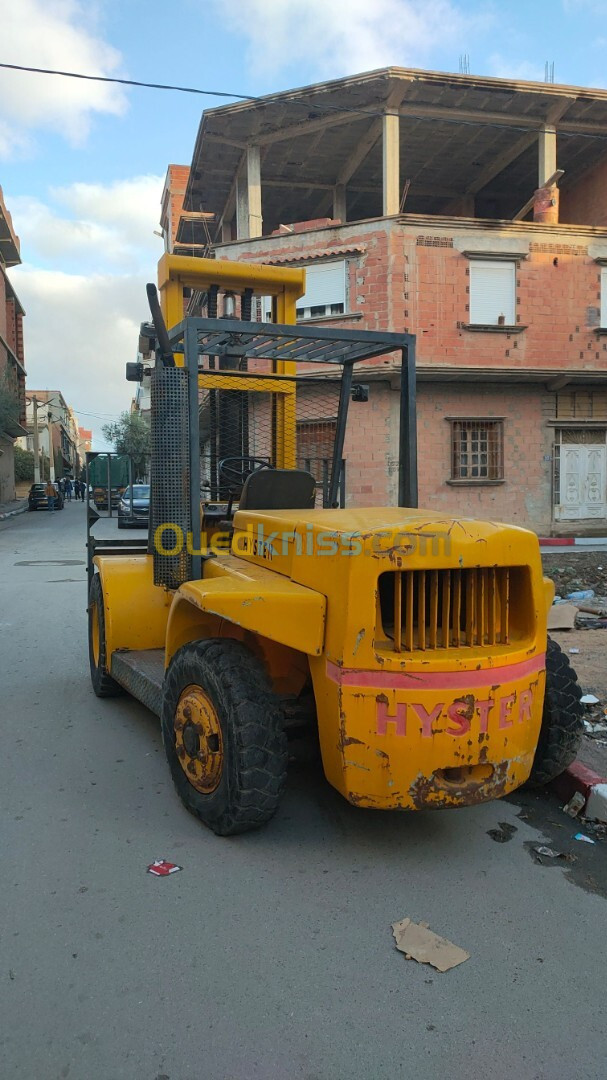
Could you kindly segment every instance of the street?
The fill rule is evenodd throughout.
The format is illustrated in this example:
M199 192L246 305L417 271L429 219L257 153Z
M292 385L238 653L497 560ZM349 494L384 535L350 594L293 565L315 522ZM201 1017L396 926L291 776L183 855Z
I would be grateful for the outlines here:
M592 1080L604 1075L604 933L607 887L604 845L573 842L578 826L549 794L523 793L504 801L457 811L382 814L354 809L327 785L318 766L294 767L278 816L262 831L229 839L218 839L185 811L173 790L155 717L130 698L97 700L90 687L86 639L85 505L67 502L63 513L28 513L0 524L0 640L3 734L0 792L4 826L2 835L0 1076L28 1080L370 1080L416 1078L552 1080L569 1075ZM470 952L470 960L444 975L395 951L390 925L407 915ZM575 854L577 861L538 863L532 847L543 843ZM146 874L148 863L166 857L184 868L166 879ZM510 840L500 843L487 834L504 822L516 827Z

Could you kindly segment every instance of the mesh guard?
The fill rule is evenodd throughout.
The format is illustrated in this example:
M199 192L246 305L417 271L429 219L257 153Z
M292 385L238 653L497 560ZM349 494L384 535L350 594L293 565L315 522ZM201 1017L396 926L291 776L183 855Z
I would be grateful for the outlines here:
M151 384L151 405L152 427L150 534L150 543L153 556L154 584L175 589L191 578L191 556L187 551L186 537L191 527L189 508L190 472L189 461L188 371L182 367L166 367L158 365L153 372ZM173 524L177 529L164 528L160 538L161 545L154 542L157 528ZM174 549L175 553L168 555L161 551Z

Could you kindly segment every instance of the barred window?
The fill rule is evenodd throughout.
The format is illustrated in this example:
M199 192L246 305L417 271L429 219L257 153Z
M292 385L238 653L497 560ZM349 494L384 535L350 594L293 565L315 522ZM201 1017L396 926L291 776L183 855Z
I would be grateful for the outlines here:
M451 419L451 480L477 481L500 480L504 478L503 461L503 420L480 419Z

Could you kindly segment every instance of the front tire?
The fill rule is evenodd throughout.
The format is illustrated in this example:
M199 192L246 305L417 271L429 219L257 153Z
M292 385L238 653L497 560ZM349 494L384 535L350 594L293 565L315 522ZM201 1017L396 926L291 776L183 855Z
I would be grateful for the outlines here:
M103 595L99 575L95 574L92 580L89 594L88 617L88 633L90 672L93 689L96 695L101 698L116 696L123 692L119 684L106 671L107 657Z
M583 731L583 707L580 701L582 694L575 671L558 643L548 637L546 657L546 688L542 723L529 783L536 787L544 786L560 774L575 760L580 744Z
M261 662L241 643L230 639L209 639L186 644L173 657L165 679L162 713L162 733L165 750L176 789L185 807L218 835L232 835L255 829L266 823L275 813L286 781L287 749L283 715Z

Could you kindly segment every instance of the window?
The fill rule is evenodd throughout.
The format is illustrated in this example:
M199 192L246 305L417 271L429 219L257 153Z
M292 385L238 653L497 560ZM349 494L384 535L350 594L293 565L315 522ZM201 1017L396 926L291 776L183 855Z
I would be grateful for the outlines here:
M607 266L601 266L601 299L600 322L600 328L607 328Z
M583 387L575 389L570 389L557 392L556 397L556 414L557 419L580 420L607 420L607 389L591 389Z
M505 260L478 260L470 260L470 291L469 316L471 324L489 326L497 325L514 326L516 322L516 262Z
M306 276L306 293L297 301L296 314L298 321L313 320L329 316L339 316L347 311L346 261L341 261L305 266ZM261 297L253 311L253 320L258 321L272 321L272 297Z
M451 481L471 481L475 482L503 480L503 421L492 419L457 419L451 421Z
M336 316L346 312L346 265L345 261L318 264L306 267L306 292L297 302L296 312L298 320L312 320L332 315Z

